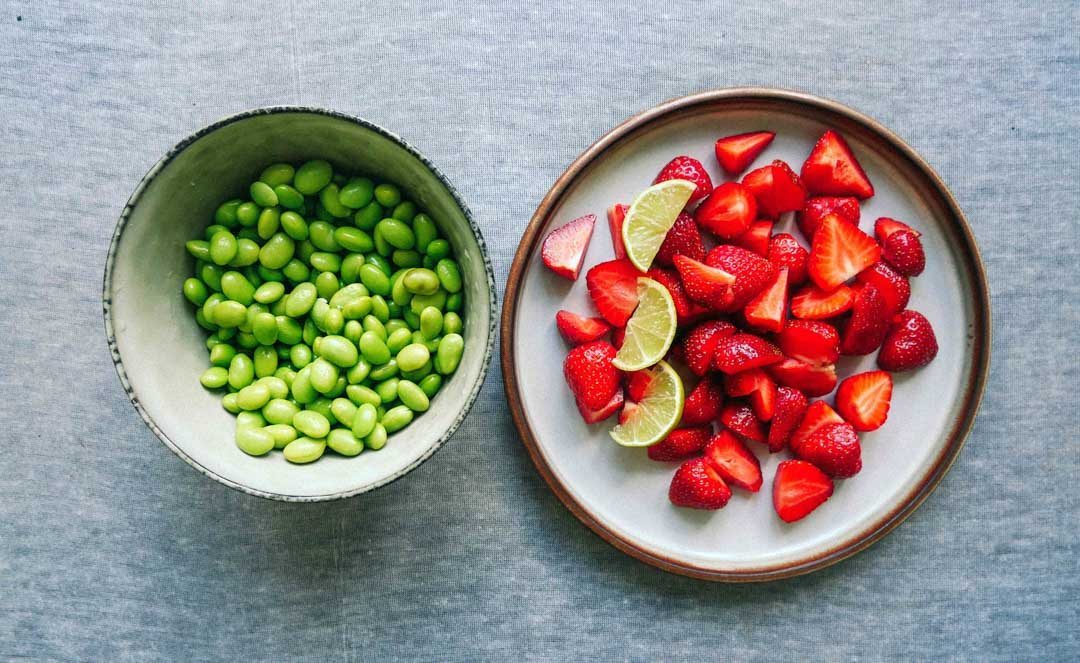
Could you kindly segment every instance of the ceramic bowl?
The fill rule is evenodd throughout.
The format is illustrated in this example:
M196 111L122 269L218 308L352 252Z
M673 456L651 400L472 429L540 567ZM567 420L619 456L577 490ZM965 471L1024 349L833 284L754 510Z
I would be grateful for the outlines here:
M665 103L619 125L582 154L556 182L532 218L513 262L505 295L502 322L503 375L514 420L533 461L556 495L579 519L620 550L667 570L710 580L747 581L775 579L819 569L867 547L902 521L928 496L956 458L974 420L989 366L990 314L986 279L971 230L945 184L911 148L879 123L840 104L800 93L766 89L734 89L705 93ZM797 170L824 129L832 127L845 136L876 187L876 195L862 204L862 228L870 231L877 216L896 217L921 230L927 258L926 272L913 280L910 307L924 313L933 323L941 349L934 362L920 370L897 375L889 419L881 429L862 435L863 469L856 477L838 482L834 496L804 520L785 525L772 510L771 486L776 467L788 454L769 454L763 445L754 445L766 482L757 495L739 490L721 512L702 512L671 506L666 495L676 465L648 460L643 450L618 447L607 434L615 419L592 426L584 424L563 381L560 360L568 351L553 322L559 308L595 316L585 285L586 269L614 256L604 211L615 202L629 204L671 158L684 153L702 160L716 184L730 179L720 171L713 153L714 141L722 136L763 129L775 131L778 136L751 168L782 158ZM590 212L599 218L580 277L574 284L544 269L539 255L541 242L550 230ZM837 369L841 376L876 368L874 356L843 358ZM784 218L776 229L801 237L791 218Z
M404 475L433 454L451 436L471 408L485 377L494 341L495 295L493 273L479 228L447 179L418 151L393 134L364 120L325 110L296 107L275 107L240 113L202 129L173 148L147 174L132 195L117 224L107 258L103 302L108 341L121 382L140 416L168 448L202 473L230 487L261 497L292 501L316 501L348 497L374 489ZM339 169L379 176L395 183L433 217L456 251L465 283L464 312L466 349L459 367L433 399L431 409L392 437L384 448L349 459L330 453L311 465L291 465L279 452L255 458L241 452L233 442L234 417L222 408L219 394L204 391L197 379L207 365L205 338L180 290L183 280L193 272L193 260L184 249L184 241L201 235L220 201L245 194L248 186L268 163L283 161L297 163L312 158L328 159Z

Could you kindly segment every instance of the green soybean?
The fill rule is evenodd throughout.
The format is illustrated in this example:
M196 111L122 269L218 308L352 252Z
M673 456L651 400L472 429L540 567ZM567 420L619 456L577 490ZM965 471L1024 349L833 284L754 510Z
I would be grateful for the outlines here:
M322 189L319 194L320 201L324 209L336 218L344 218L348 216L352 213L350 209L342 204L339 199L339 188L337 184L331 183Z
M388 305L384 298L380 295L375 295L371 297L372 314L375 318L384 323L390 319L390 310Z
M184 281L182 290L185 297L189 302L196 306L201 307L206 301L209 295L205 284L200 280L196 278L189 278Z
M372 237L366 232L358 228L346 226L342 226L334 229L334 240L342 247L347 250L352 252L363 253L371 251L374 247L374 243Z
M356 227L362 230L369 231L373 231L377 224L383 217L383 207L377 202L373 201L357 211L353 218L353 222Z
M277 368L278 364L278 355L275 349L270 345L261 345L253 351L253 363L255 376L261 378L273 375Z
M318 412L309 409L299 412L294 416L292 425L296 430L305 435L316 439L323 438L330 432L330 423L326 416Z
M392 355L383 340L379 335L372 331L365 331L360 338L359 343L359 350L365 361L372 365L381 365L387 363Z
M214 346L210 351L210 361L213 366L227 368L235 355L236 351L232 346L227 343L222 342Z
M282 270L283 275L294 283L299 283L307 280L310 275L310 269L300 260L294 258L288 262Z
M340 270L341 264L341 258L335 253L319 251L312 253L308 260L313 269L322 272L336 272Z
M294 400L301 404L308 404L315 400L319 395L311 385L310 378L310 370L305 366L299 370L290 387L291 392Z
M463 327L463 322L460 316L454 312L449 312L445 314L443 324L443 331L447 334L461 334Z
M364 255L357 253L351 253L342 260L340 272L342 282L348 284L352 284L359 281L359 271L365 262Z
M431 374L419 381L418 385L421 389L429 398L433 398L440 388L442 384L443 380L442 376L435 374Z
M362 284L371 292L380 295L385 296L390 294L391 288L390 281L386 274L375 265L369 262L360 267L359 272L359 277Z
M448 296L446 302L445 309L450 312L460 312L463 301L463 292L458 292Z
M427 253L430 243L438 238L439 233L436 226L430 217L422 213L415 215L412 221L412 225L416 243L415 248L422 253Z
M458 334L448 334L440 340L435 360L435 368L440 374L447 375L453 373L457 368L462 356L464 348L464 339Z
M270 433L260 428L246 428L237 428L235 435L235 442L238 448L249 455L256 456L264 455L274 448L274 438Z
M255 383L265 385L269 390L271 400L285 398L289 395L289 387L285 380L277 376L276 373L258 378Z
M204 263L199 270L199 276L209 289L217 292L221 292L221 275L225 272L221 267L211 263Z
M403 201L394 207L391 218L405 222L411 222L417 213L416 205L410 201Z
M236 210L242 202L240 199L232 199L221 204L216 210L214 216L214 223L230 228L237 225Z
M289 210L298 210L302 208L304 204L304 198L302 194L293 187L286 184L281 184L274 187L273 190L278 199L279 205Z
M250 333L239 332L236 337L236 342L241 348L249 350L256 348L259 344L257 339Z
M347 398L335 398L331 404L331 411L337 421L341 423L347 427L351 427L355 415L358 407Z
M408 380L401 380L398 384L397 395L403 405L414 412L423 412L428 410L430 406L429 398L421 388L415 383Z
M262 412L267 421L274 424L291 424L294 416L301 411L299 406L292 402L283 398L276 398L269 401L264 407Z
M288 345L294 345L302 340L302 327L293 319L284 315L277 315L275 318L277 329L278 342Z
M238 414L236 418L236 427L238 430L242 428L260 428L266 425L266 420L259 412L251 411L246 411Z
M369 253L364 255L366 264L371 264L379 268L387 277L391 277L394 271L390 263L384 257L379 255L376 253Z
M316 289L319 296L328 299L332 297L340 288L340 282L334 272L330 271L324 271L319 274L315 280Z
M224 300L213 307L210 321L222 327L238 327L246 321L247 313L247 308L242 304L238 302L229 300Z
M434 271L424 268L415 268L408 271L401 279L405 288L415 295L429 296L435 294L440 289L440 278Z
M331 335L323 338L320 345L319 352L320 356L336 366L343 368L349 368L353 366L358 362L359 358L358 350L354 344L343 336Z
M357 407L351 423L351 432L358 438L363 438L369 435L374 428L377 422L377 411L375 406L367 402L363 402Z
M414 414L412 410L406 405L399 405L388 410L382 417L380 423L389 435L405 427L412 421Z
M380 221L376 227L376 232L381 234L383 239L393 248L405 250L412 249L415 245L415 236L411 228L406 222L391 218L387 218Z
M223 387L228 383L229 373L225 368L214 366L205 370L200 377L200 382L206 389L218 389Z
M270 269L283 269L293 257L296 249L296 245L293 239L284 233L278 232L269 238L260 250L259 259L260 264Z
M335 252L340 251L342 247L337 241L335 237L335 227L331 224L325 221L315 221L310 224L308 228L309 232L309 240L315 248L321 251L328 252Z
M246 306L251 305L254 300L254 295L255 289L245 276L239 272L230 270L223 274L221 280L221 287L223 294L230 299Z
M277 196L274 192L272 186L262 181L253 182L248 190L253 202L264 208L277 206L278 202Z
M411 343L403 347L397 354L396 360L398 365L403 371L410 372L420 369L430 358L430 353L427 347L421 344Z
M283 283L270 281L262 284L254 291L253 296L254 301L264 304L270 304L280 299L285 293L285 288Z
M386 344L391 353L395 355L410 343L412 339L412 332L408 329L398 329L388 335Z
M369 387L358 384L346 386L346 396L355 404L359 406L366 403L377 406L381 403L381 398L378 393Z
M185 243L186 250L194 257L198 260L210 260L211 258L209 242L204 240L190 240Z
M225 410L233 414L241 413L241 409L237 403L237 397L236 393L231 393L223 395L222 399L222 405Z
M346 320L354 321L361 319L368 315L372 309L372 301L370 297L366 296L361 296L344 304L341 310Z
M241 238L237 240L237 251L233 259L227 264L232 267L247 267L251 265L255 265L258 261L260 250L259 244L252 240L247 238Z
M397 393L397 385L400 379L396 377L391 377L377 384L374 388L376 393L379 395L381 403L386 404L390 403L396 399Z
M298 432L290 425L282 423L278 424L272 424L264 427L262 430L268 433L274 438L274 449L282 449L294 440L298 438Z
M339 371L338 367L326 360L320 357L309 364L311 385L320 393L326 394L332 390L335 386L339 375Z
M270 399L270 394L269 389L266 385L255 383L242 388L237 393L237 403L240 408L244 410L260 410Z
M292 318L298 318L308 313L314 304L318 296L316 287L311 282L303 282L295 287L289 295L285 309L285 314Z
M419 315L419 331L425 340L431 340L438 337L447 325L447 318L450 316L444 316L438 308L430 306L424 308Z
M237 222L242 226L247 227L251 227L255 225L260 211L259 206L252 202L248 201L241 204L236 208L236 214Z
M228 230L220 230L213 235L209 242L209 257L216 265L225 265L234 259L238 249L236 236Z
M302 241L308 239L309 235L309 229L306 221L298 213L291 211L286 211L280 215L279 222L281 229L291 238L297 241Z
M439 289L434 294L426 295L416 295L410 302L410 309L414 313L418 315L427 307L432 306L441 310L445 308L447 298L447 294L445 290Z
M392 359L385 364L372 368L369 374L370 379L375 382L381 382L391 378L397 375L399 370L396 360Z
M326 441L327 446L337 453L346 456L355 456L361 453L364 449L364 444L349 429L339 428L331 431Z
M270 238L273 234L277 232L280 226L280 210L276 207L269 207L262 210L258 219L256 227L258 236L265 240Z
M375 199L385 208L394 208L401 200L400 190L394 185L387 183L382 183L375 187L374 192Z
M313 439L306 437L300 437L284 446L283 453L286 460L295 464L303 464L313 462L319 459L325 451L326 445L325 441Z
M318 192L332 181L333 175L333 169L330 163L324 160L313 160L304 163L297 169L293 181L293 186L301 193L305 195L312 195Z
M263 170L259 177L259 181L266 183L270 187L291 183L295 174L295 169L291 164L285 163L276 163L268 166Z
M234 389L239 390L251 383L254 378L254 365L250 357L242 353L237 353L230 362L228 373L228 383Z
M451 250L448 241L444 239L436 239L429 243L426 254L437 260L449 257Z
M360 209L366 206L373 200L374 194L374 184L369 178L353 178L340 189L338 196L340 202L347 207L354 209Z
M462 288L462 280L458 264L453 259L445 258L437 262L436 271L440 283L445 290L450 293L454 293L459 292Z
M362 383L366 380L372 369L372 365L367 361L363 359L359 359L354 366L349 369L346 374L346 379L349 384L358 384Z
M387 432L383 424L377 423L369 434L364 439L365 448L373 450L378 450L384 447L387 441Z

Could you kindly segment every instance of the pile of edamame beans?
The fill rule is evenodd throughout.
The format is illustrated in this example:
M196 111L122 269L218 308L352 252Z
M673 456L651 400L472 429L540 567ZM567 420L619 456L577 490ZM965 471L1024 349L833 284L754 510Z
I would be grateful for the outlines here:
M329 162L314 159L296 167L282 162L268 166L249 188L250 200L233 199L220 204L202 238L186 242L187 251L196 259L195 275L183 282L183 296L194 306L197 323L211 333L206 341L211 366L200 377L203 387L223 392L223 408L237 415L235 441L243 452L257 457L279 448L290 463L310 463L322 457L327 448L346 457L382 448L390 435L406 427L416 415L427 410L445 378L456 370L464 352L461 273L448 241L441 236L435 223L391 183L337 174Z

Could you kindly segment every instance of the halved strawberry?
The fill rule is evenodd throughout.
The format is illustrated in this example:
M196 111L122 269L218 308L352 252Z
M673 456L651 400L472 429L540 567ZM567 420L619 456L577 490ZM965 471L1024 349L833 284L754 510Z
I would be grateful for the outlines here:
M796 217L797 224L802 234L808 241L812 241L814 235L822 220L829 214L835 214L857 226L860 219L860 208L858 199L851 197L818 196L807 200L803 209Z
M783 328L787 315L788 269L781 266L773 283L762 291L748 303L744 310L745 318L750 325L758 329L774 332L778 332Z
M776 404L777 388L774 382L763 369L757 368L731 375L725 376L725 389L728 396L749 396L751 405L757 419L763 422L773 419Z
M766 434L761 422L757 419L749 406L740 402L730 402L720 411L719 420L723 426L742 437L760 443L766 443Z
M608 210L607 215L609 227L615 258L620 259L626 258L626 252L622 237L622 228L628 206L623 204L614 204Z
M817 320L833 318L847 312L851 308L855 293L853 289L844 284L833 290L822 290L812 283L793 295L790 305L792 315L797 318Z
M601 318L594 317L590 318L565 310L559 310L556 315L556 322L559 332L568 343L575 345L596 340L610 331L611 326Z
M675 266L678 271L684 290L689 298L700 303L711 306L714 302L721 301L725 294L730 291L730 285L734 283L735 277L731 274L721 269L713 267L683 255L675 255L674 260Z
M694 220L689 214L682 212L678 216L674 224L668 232L652 264L672 265L674 256L680 254L699 261L704 260L705 250L700 232Z
M758 205L753 193L743 185L735 182L725 182L719 186L699 205L694 215L696 222L704 229L722 238L731 239L743 233L757 217Z
M716 157L723 170L730 175L737 175L745 170L772 141L776 133L769 131L759 131L727 136L717 140L715 146Z
M911 292L910 284L907 278L897 272L883 261L879 261L859 273L856 277L856 283L864 285L870 284L874 286L882 297L885 305L885 314L888 319L906 308Z
M731 497L731 491L718 473L701 457L688 459L675 471L669 490L669 500L676 506L709 510L716 510L724 507Z
M921 273L925 267L925 256L920 238L921 234L903 223L883 216L875 222L875 234L882 247L882 257L901 274L908 276L915 276Z
M563 368L566 381L575 397L589 410L600 410L606 407L619 389L621 376L620 371L612 363L616 353L615 347L605 341L595 341L572 348L564 360Z
M845 325L843 330L840 347L841 353L845 355L864 355L875 351L881 346L888 328L889 319L886 315L885 302L873 284L866 284L859 289L854 300L851 317Z
M802 210L806 199L806 190L798 177L784 161L776 160L771 164L747 173L741 181L754 195L757 200L760 215L772 219L787 211Z
M767 257L769 249L769 243L774 222L770 220L759 220L752 223L746 231L734 239L733 243L756 253L759 255Z
M828 424L819 427L802 440L796 452L799 458L810 462L827 474L835 478L848 478L858 473L861 469L861 445L857 432L851 424L845 422Z
M597 264L587 272L586 280L589 293L598 311L608 322L617 327L624 327L638 304L637 287L637 278L642 275L628 259L609 261Z
M672 461L681 460L698 454L709 441L712 435L712 429L711 425L696 427L678 428L670 432L665 439L647 448L647 456L654 461Z
M694 158L683 155L674 158L664 166L654 180L653 184L674 179L686 180L696 185L696 189L686 204L690 205L705 197L712 191L713 187L711 179L701 162Z
M827 323L813 320L790 320L777 337L777 343L782 352L789 357L813 365L834 364L839 358L840 336L835 328Z
M881 250L877 243L869 236L837 215L831 214L824 218L814 237L808 263L809 275L816 285L824 290L833 290L878 260L881 254Z
M801 391L785 386L779 386L776 391L776 402L773 416L768 433L767 442L770 452L778 452L785 447L792 433L802 420L808 406L807 398Z
M828 130L823 134L815 145L803 166L801 172L803 182L806 188L815 195L848 196L865 199L874 195L873 186L842 136L833 130Z
M731 374L775 363L783 359L783 355L777 347L761 338L752 334L742 333L737 333L719 340L716 347L713 360L713 367L725 373Z
M648 271L647 275L665 286L671 295L675 306L678 325L681 326L689 323L707 312L707 309L687 297L680 279L674 271L654 266Z
M704 377L688 395L685 401L680 426L692 426L706 424L716 419L720 413L723 402L723 392L721 386L710 377Z
M717 246L708 253L705 261L707 265L717 268L735 276L735 281L720 302L714 302L714 308L721 312L733 312L741 310L756 295L771 284L776 277L777 267L765 258L743 248L727 244Z
M586 424L595 424L608 418L623 407L624 399L623 390L619 389L609 401L609 402L600 408L594 409L589 408L579 397L575 399L576 404Z
M712 320L701 323L688 333L683 342L685 361L692 372L699 376L704 376L711 366L716 346L721 338L732 335L736 330L735 326L725 321Z
M704 458L727 482L752 492L757 492L763 484L759 461L740 439L728 431L723 430L711 438L704 449Z
M830 498L834 489L832 480L819 469L809 462L797 460L783 461L778 465L773 485L773 501L775 511L784 522L790 523L802 519Z
M881 427L887 419L893 387L892 375L884 371L877 370L852 375L841 382L837 391L835 402L838 413L858 431L871 431Z
M640 402L645 396L652 379L651 374L646 370L639 370L625 374L626 382L626 394L629 400L633 402Z
M834 364L826 364L816 366L791 358L786 358L781 361L771 365L767 369L770 375L778 384L802 391L806 395L810 397L824 396L832 391L836 387L837 377Z
M788 267L788 287L798 286L805 282L808 276L807 268L808 252L805 248L801 246L795 237L788 233L779 233L770 238L766 255L767 259L778 267Z
M928 319L919 312L912 310L905 310L896 316L892 321L877 359L880 368L893 372L909 370L923 366L933 360L939 349L933 329Z
M798 454L802 443L812 434L821 427L845 422L824 400L810 403L801 421L792 433L789 439L788 446L794 453Z
M561 227L552 231L545 239L542 246L541 257L545 266L555 273L571 280L577 279L594 228L596 217L591 214L580 217Z

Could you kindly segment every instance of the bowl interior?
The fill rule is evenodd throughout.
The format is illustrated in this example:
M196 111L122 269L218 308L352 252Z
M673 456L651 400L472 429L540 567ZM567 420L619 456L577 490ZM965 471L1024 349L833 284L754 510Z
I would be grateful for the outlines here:
M371 489L403 474L430 455L456 427L472 402L486 371L492 337L493 279L479 235L452 191L419 157L379 130L348 118L320 112L288 111L256 113L228 120L205 130L172 152L150 173L132 202L111 253L105 294L122 379L149 424L171 448L202 471L229 485L263 496L300 500L338 497ZM205 391L197 380L207 365L206 333L195 323L191 308L180 294L183 280L192 274L194 262L184 249L185 240L200 237L218 204L229 197L247 197L247 188L265 166L276 161L300 162L314 158L325 158L344 171L371 174L396 183L432 217L453 246L463 272L466 350L459 368L433 399L431 409L393 437L382 450L347 459L328 452L318 463L304 466L290 465L280 453L255 458L242 453L233 442L234 417L221 408L220 395Z

